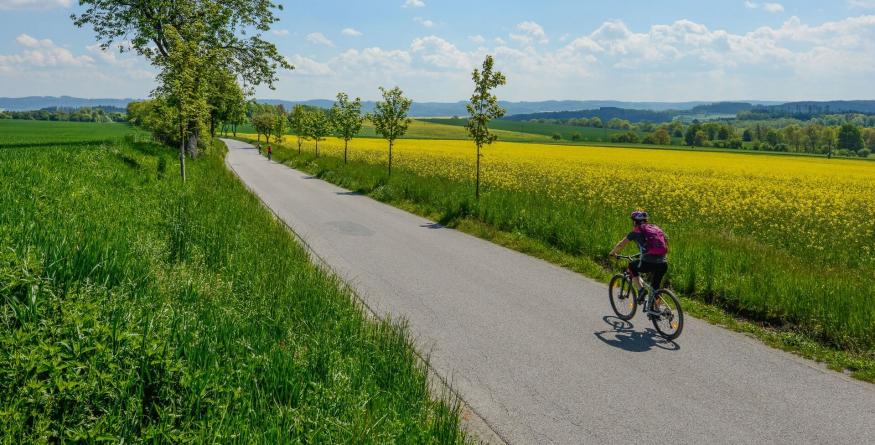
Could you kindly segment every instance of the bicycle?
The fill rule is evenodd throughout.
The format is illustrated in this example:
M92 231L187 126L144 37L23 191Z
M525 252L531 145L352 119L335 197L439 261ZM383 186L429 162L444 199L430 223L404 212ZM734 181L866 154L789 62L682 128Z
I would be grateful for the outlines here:
M642 278L644 285L643 289L646 294L646 298L640 295L633 283L628 267L624 272L613 276L609 285L609 299L612 307L617 317L624 321L632 319L636 313L638 305L643 304L643 309L659 334L667 340L674 340L682 333L684 319L682 309L678 299L671 290L663 288L656 290L650 285L649 281ZM630 261L639 261L641 254L630 256L617 255L618 258Z

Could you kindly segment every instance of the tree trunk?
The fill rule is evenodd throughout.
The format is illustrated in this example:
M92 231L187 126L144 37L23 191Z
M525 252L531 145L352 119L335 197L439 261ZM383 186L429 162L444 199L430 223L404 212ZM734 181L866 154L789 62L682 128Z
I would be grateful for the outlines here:
M389 148L388 169L388 175L391 176L392 166L393 145L393 141L389 141Z
M476 171L476 177L475 194L475 198L479 200L480 194L480 154L481 146L477 143L477 148Z
M192 159L196 158L198 153L198 146L199 132L200 128L196 120L191 120L193 121L189 121L188 126L189 135L187 143L186 150Z
M181 176L183 183L186 181L185 162L185 139L183 134L181 134L180 147L179 153L180 169Z
M348 140L345 140L344 153L344 164L347 164L347 158L348 144Z
M298 148L298 154L301 155L302 151L302 139L299 135L297 138Z
M316 138L315 141L315 155L318 159L319 156L318 147L318 138Z

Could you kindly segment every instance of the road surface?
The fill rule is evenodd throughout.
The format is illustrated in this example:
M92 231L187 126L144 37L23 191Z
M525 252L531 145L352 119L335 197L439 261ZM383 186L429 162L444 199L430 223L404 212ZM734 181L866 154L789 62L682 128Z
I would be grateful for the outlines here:
M790 354L767 347L754 339L687 317L685 331L675 344L660 340L641 313L623 327L611 315L605 285L543 261L512 251L350 192L264 158L247 144L229 139L226 163L299 237L379 314L408 320L419 350L428 354L435 372L446 378L501 439L511 444L646 443L875 443L875 385L860 382Z

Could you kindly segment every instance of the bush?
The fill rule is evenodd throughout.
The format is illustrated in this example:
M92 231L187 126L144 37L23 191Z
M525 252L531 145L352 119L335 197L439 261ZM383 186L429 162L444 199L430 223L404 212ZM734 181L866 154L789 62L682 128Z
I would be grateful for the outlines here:
M868 158L871 153L872 152L868 149L864 148L857 151L857 155L862 158Z
M571 140L577 142L575 141L580 141L582 138L581 134L579 133L573 133L571 136Z
M559 133L555 133L552 135L552 139L555 141L558 141L562 139L561 135Z

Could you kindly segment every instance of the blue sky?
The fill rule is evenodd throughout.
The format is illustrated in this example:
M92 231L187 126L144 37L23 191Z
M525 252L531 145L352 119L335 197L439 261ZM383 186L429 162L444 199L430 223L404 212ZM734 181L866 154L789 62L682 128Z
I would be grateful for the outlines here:
M488 54L494 54L498 68L508 76L508 85L498 90L500 98L512 100L579 99L661 100L726 100L875 99L872 88L875 71L875 0L789 1L754 1L750 0L574 1L380 0L366 1L321 0L317 1L282 1L281 20L267 36L298 69L281 73L276 90L260 89L257 97L292 99L331 98L340 90L367 99L376 99L378 86L400 86L416 101L457 101L470 95L470 70ZM65 95L89 97L146 97L153 86L154 69L136 55L100 52L90 29L76 29L68 16L79 9L75 0L0 0L0 96Z

